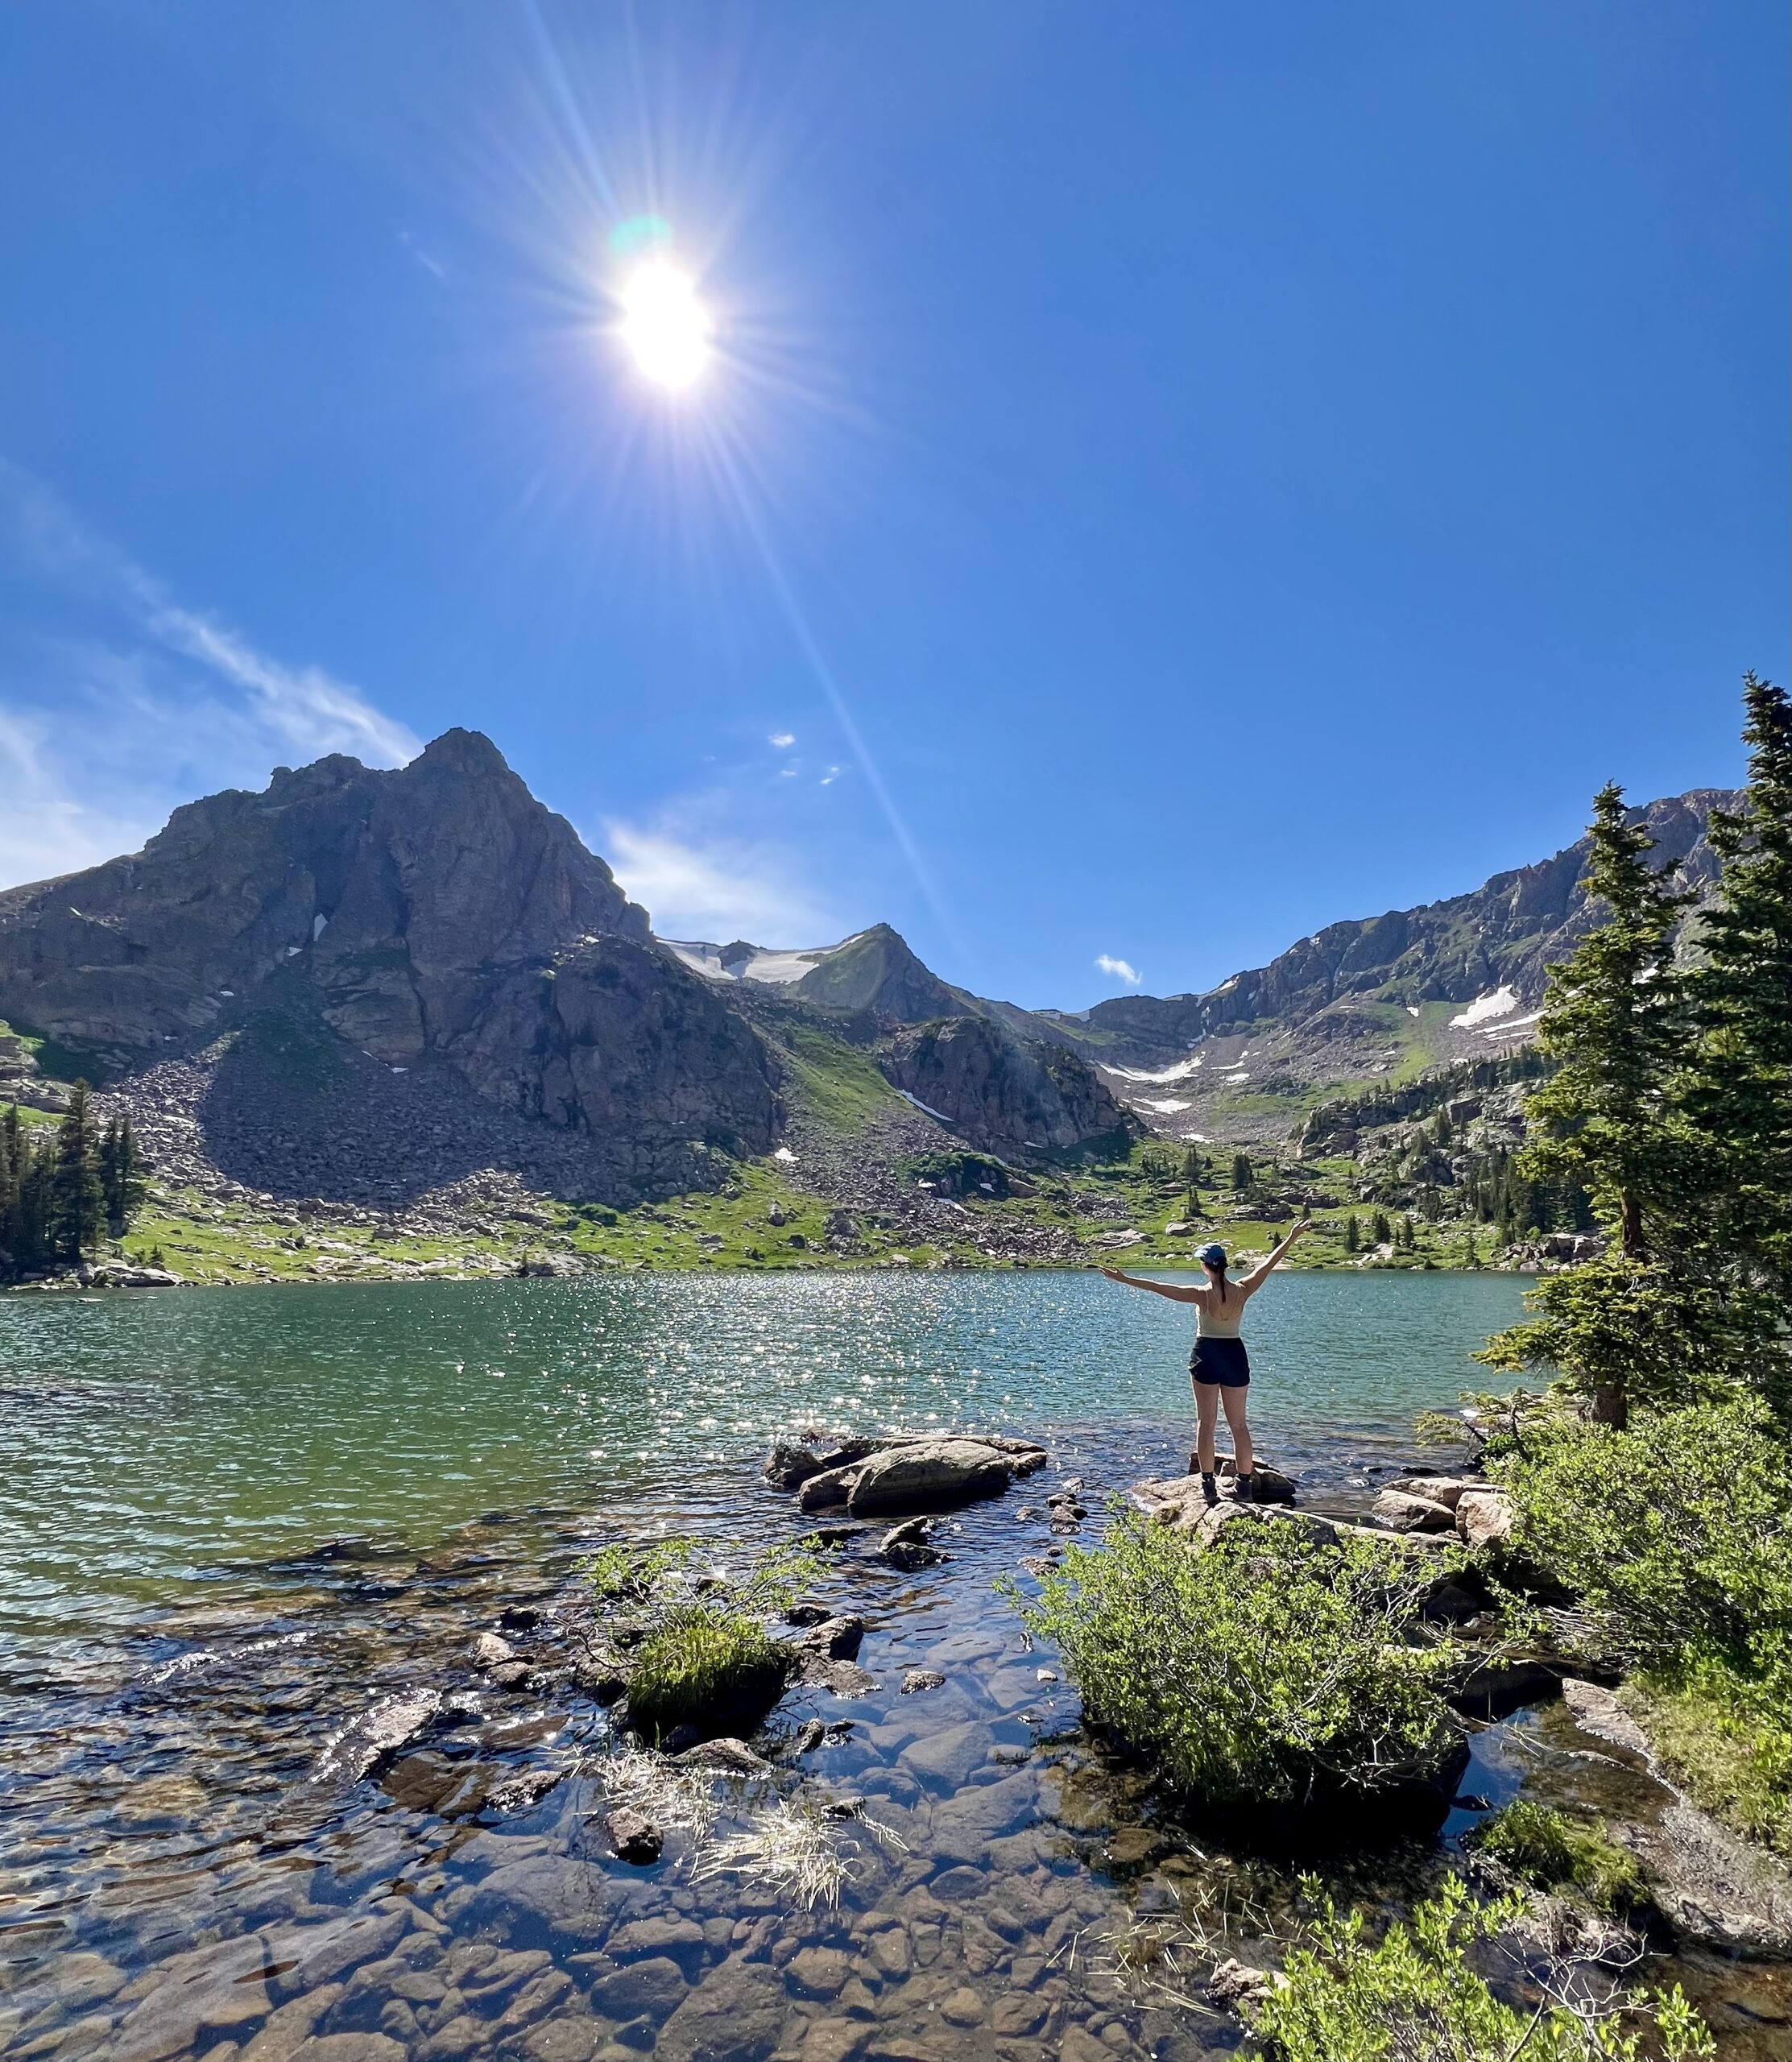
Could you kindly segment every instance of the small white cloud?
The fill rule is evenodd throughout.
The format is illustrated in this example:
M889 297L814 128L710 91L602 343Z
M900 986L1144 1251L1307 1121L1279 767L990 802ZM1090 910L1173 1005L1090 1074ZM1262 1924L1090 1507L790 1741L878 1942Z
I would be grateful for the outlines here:
M792 779L797 778L801 769L793 764L786 766L780 769L780 778Z
M648 828L613 818L606 821L601 849L629 896L650 910L655 930L662 937L728 942L738 938L770 946L797 944L838 935L844 927L824 902L795 877L788 857L771 848L727 835L713 835L685 822L664 819Z
M817 785L825 787L834 784L839 776L842 768L836 765L830 765L819 780Z
M794 734L788 732L779 732L770 735L768 741L774 747L780 750L786 749L794 745L797 740Z
M1099 971L1130 987L1137 987L1142 983L1142 975L1124 959L1105 954L1098 954L1094 963Z

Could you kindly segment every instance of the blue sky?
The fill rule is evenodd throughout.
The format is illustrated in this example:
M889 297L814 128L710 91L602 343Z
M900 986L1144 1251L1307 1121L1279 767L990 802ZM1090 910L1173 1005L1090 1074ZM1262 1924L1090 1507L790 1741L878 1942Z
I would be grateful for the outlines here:
M1567 843L1608 776L1641 798L1738 778L1737 677L1786 671L1786 18L1779 4L1082 4L681 0L649 8L387 0L305 8L59 2L0 17L0 876L31 879L135 846L180 799L337 748L391 764L449 724L476 726L604 854L669 934L811 944L887 918L946 976L1030 1004L1206 987L1327 921L1451 893ZM677 395L652 387L619 348L616 310L650 215L718 325L705 377Z

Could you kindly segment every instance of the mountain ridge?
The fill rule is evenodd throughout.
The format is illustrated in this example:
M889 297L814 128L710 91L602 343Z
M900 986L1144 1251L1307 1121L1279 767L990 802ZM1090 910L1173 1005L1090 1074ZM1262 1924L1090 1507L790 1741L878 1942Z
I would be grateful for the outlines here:
M126 1103L170 1165L275 1193L403 1202L501 1166L528 1186L619 1204L709 1188L801 1133L810 1158L859 1174L937 1144L1030 1161L1126 1150L1144 1132L1177 1139L1284 1137L1322 1091L1523 1041L1546 967L1586 929L1585 840L1443 901L1331 925L1202 995L1115 997L1079 1012L1026 1010L945 982L883 922L825 948L664 940L567 822L540 804L481 733L450 730L395 772L336 756L181 806L141 852L0 893L0 1020L68 1050ZM1637 810L1687 887L1707 892L1717 870L1704 830L1724 790L1696 790Z

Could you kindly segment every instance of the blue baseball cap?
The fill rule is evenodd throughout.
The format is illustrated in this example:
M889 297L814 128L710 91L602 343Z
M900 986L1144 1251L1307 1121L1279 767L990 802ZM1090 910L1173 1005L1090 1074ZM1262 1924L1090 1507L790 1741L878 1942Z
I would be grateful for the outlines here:
M1218 1244L1211 1244L1200 1249L1197 1257L1201 1262L1223 1269L1227 1265L1227 1257L1224 1247Z

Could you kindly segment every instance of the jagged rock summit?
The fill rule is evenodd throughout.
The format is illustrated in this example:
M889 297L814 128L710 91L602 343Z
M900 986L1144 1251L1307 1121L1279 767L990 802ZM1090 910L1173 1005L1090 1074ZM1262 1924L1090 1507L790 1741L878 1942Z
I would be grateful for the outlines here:
M505 1136L504 1116L577 1135L583 1149L553 1153L551 1185L600 1195L706 1183L701 1151L765 1152L778 1116L773 1067L753 1033L652 938L647 918L565 820L541 805L483 735L454 729L398 771L374 770L340 755L275 774L262 793L230 790L183 807L139 854L0 896L0 1016L134 1073L185 1109L226 1166L258 1186L329 1194L383 1149L414 1166L407 1188L507 1158L542 1179L541 1154Z

